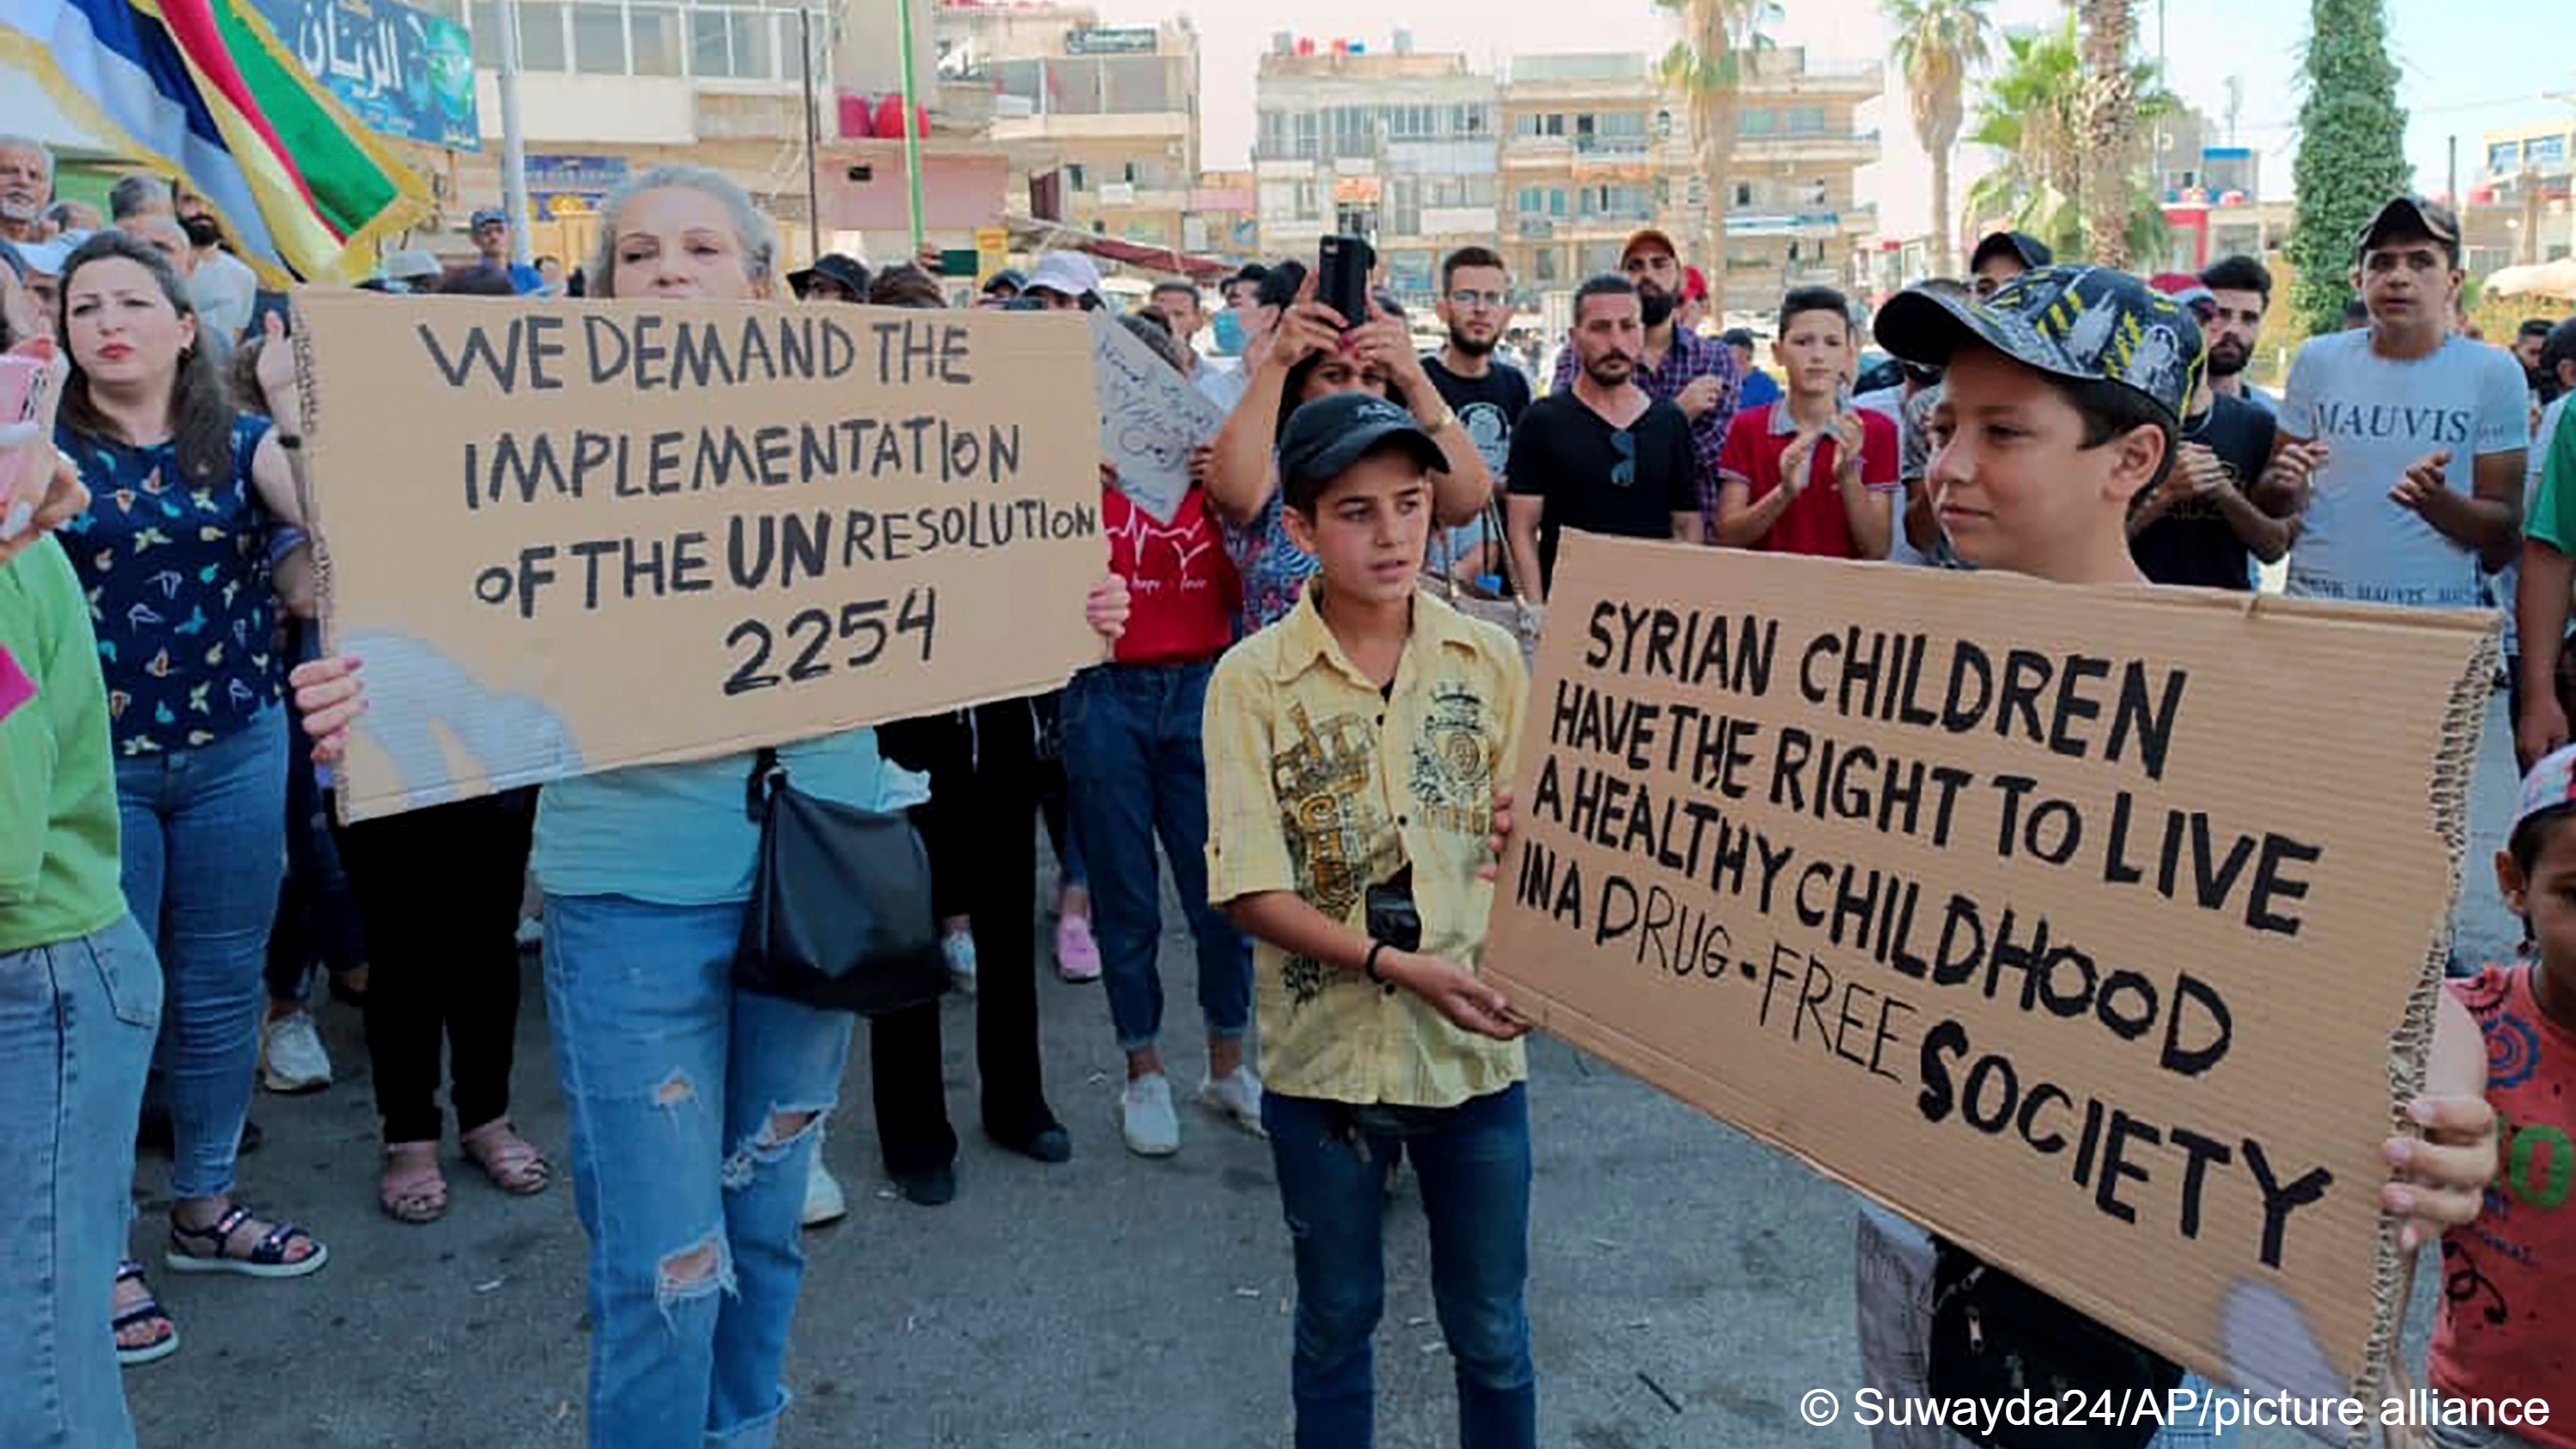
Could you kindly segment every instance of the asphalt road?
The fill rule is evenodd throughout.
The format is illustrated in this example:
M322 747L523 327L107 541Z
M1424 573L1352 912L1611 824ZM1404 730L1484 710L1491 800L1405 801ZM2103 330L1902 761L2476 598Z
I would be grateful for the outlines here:
M828 1147L854 1205L847 1221L809 1237L811 1268L788 1378L798 1397L781 1439L791 1449L1085 1446L1096 1449L1249 1449L1286 1443L1291 1270L1265 1146L1185 1107L1183 1152L1155 1163L1125 1153L1114 1120L1118 1058L1097 986L1069 987L1048 976L1041 989L1050 1095L1075 1137L1074 1161L1052 1168L1001 1155L968 1132L957 1202L929 1210L898 1201L877 1175L862 1037ZM281 1283L155 1275L186 1339L179 1355L125 1377L146 1449L548 1449L579 1444L584 1363L583 1244L567 1183L535 1200L508 1200L453 1164L454 1209L441 1224L400 1227L374 1209L376 1130L355 1015L326 1005L322 1022L343 1076L326 1094L256 1103L270 1145L245 1161L244 1192L303 1220L331 1245L334 1260L313 1278ZM1544 1040L1532 1046L1536 1186L1532 1297L1545 1445L1597 1449L1863 1445L1858 1428L1808 1429L1797 1416L1802 1392L1858 1387L1852 1284L1853 1200L1844 1189L1596 1061ZM1381 1445L1417 1449L1455 1443L1448 1366L1433 1319L1420 1217L1408 1195L1390 1218L1389 1306L1379 1340ZM2473 960L2515 940L2487 868L2513 800L2513 776L2499 695L2478 780L2459 946ZM566 1129L545 1044L532 958L517 1085L522 1129L561 1159ZM970 1006L947 1008L951 1115L973 1123ZM157 1242L161 1163L146 1161L138 1243ZM1190 1002L1186 941L1168 937L1164 967L1171 1000ZM1169 1043L1176 1085L1193 1088L1202 1064L1186 1033ZM2276 1431L2237 1441L2257 1449L2307 1442Z

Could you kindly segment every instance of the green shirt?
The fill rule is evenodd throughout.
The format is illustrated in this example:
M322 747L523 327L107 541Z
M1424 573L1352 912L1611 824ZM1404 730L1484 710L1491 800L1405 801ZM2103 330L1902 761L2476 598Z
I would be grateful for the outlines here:
M0 719L0 954L84 937L116 921L127 910L120 883L120 827L105 688L86 600L69 560L53 540L42 540L0 568L0 645L35 684L36 694Z
M2547 439L2540 440L2546 451L2536 491L2526 512L2525 535L2568 554L2576 554L2576 408L2560 409L2557 425Z

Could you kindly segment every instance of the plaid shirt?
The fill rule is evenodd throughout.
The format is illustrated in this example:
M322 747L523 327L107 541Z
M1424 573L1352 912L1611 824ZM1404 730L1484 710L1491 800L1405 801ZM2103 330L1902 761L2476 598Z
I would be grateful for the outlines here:
M1659 367L1640 371L1636 381L1653 397L1677 401L1682 391L1701 376L1717 378L1721 391L1715 406L1692 422L1691 433L1698 495L1706 542L1714 543L1720 480L1719 463L1730 422L1740 403L1743 377L1730 348L1720 341L1674 327L1672 344ZM1572 385L1577 362L1574 348L1568 345L1560 354L1551 390L1560 391Z

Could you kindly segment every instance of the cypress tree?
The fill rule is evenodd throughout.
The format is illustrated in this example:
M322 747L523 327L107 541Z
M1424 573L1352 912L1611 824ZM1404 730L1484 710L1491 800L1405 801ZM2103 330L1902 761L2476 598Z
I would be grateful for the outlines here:
M2410 189L2411 170L2404 153L2406 119L2395 98L2399 71L2388 56L2383 0L2311 0L2312 24L2304 65L2305 94L2299 118L2300 142L2293 171L2298 214L2288 250L2298 273L2292 307L2311 335L2335 331L2350 290L2347 280L2357 231L2387 200Z

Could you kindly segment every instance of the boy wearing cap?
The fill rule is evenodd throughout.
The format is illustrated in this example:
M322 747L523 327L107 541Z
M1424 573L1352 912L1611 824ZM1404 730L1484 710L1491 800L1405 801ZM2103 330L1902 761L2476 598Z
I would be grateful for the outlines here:
M2051 249L2034 237L2018 231L2000 231L1986 235L1973 250L1969 269L1974 293L1980 297L1989 296L2015 278L2031 270L2049 266L2054 261Z
M1382 1192L1399 1145L1417 1169L1436 1262L1434 1291L1458 1386L1461 1442L1487 1449L1535 1445L1536 1394L1525 1302L1531 1161L1521 1032L1502 993L1476 974L1490 904L1497 787L1509 778L1522 730L1527 680L1516 643L1503 631L1467 618L1415 585L1433 520L1430 474L1446 467L1442 450L1405 408L1368 394L1340 393L1308 403L1292 417L1278 457L1288 529L1321 570L1290 613L1225 654L1214 673L1204 718L1209 800L1208 891L1256 941L1256 991L1268 1080L1262 1108L1294 1249L1298 1292L1292 1379L1298 1449L1366 1449L1373 1441L1373 1333L1383 1307Z
M2272 460L2257 493L2267 512L2296 519L2286 592L2291 596L2441 608L2485 607L2484 573L2510 562L2518 542L2529 415L2523 371L2510 354L2456 335L2449 324L2462 281L2458 228L2447 208L2402 196L2382 207L2359 236L2354 281L2370 314L2368 327L2314 338L2301 349L2285 388Z
M1740 404L1743 379L1732 348L1676 324L1685 279L1677 247L1665 232L1651 226L1634 233L1623 248L1621 269L1636 291L1644 325L1643 346L1634 360L1634 379L1653 398L1674 402L1688 419L1704 538L1714 540L1720 487L1720 461L1729 424ZM1565 393L1575 381L1580 353L1569 341L1556 361L1550 393Z
M2440 1449L2576 1449L2576 1338L2559 1314L2576 1290L2576 1205L2568 1191L2576 1137L2576 749L2560 749L2535 765L2523 783L2516 821L2494 867L2503 899L2524 920L2531 943L2520 958L2447 985L2481 1030L2487 1054L2486 1100L2504 1123L2496 1209L2470 1229L2454 1228L2442 1240L2446 1286L2427 1362L2429 1385L2438 1396L2470 1401L2538 1396L2551 1411L2510 1430L2484 1426L2431 1429L2427 1441Z
M2162 483L2175 465L2180 416L2202 380L2200 328L2183 309L2126 273L2069 265L2029 271L1983 298L1917 287L1890 299L1874 323L1878 343L1904 362L1945 368L1928 480L1941 523L1960 556L1977 567L2009 570L2062 583L2104 585L2144 582L2127 544L2130 501ZM2484 1052L2466 1008L2447 996L2437 1013L2423 1092L2407 1109L2423 1134L2389 1142L2393 1181L2381 1191L2385 1210L2411 1216L2402 1240L2407 1246L2474 1220L2496 1165L2496 1119L2484 1100ZM1930 1319L1931 1253L1920 1230L1873 1205L1865 1205L1857 1247L1864 1374L1892 1396L1921 1398ZM2175 1423L2158 1433L2155 1449L2215 1443L2225 1436L2202 1423ZM1909 1442L1903 1430L1881 1429L1881 1446ZM2186 1380L2205 1404L2208 1386Z

